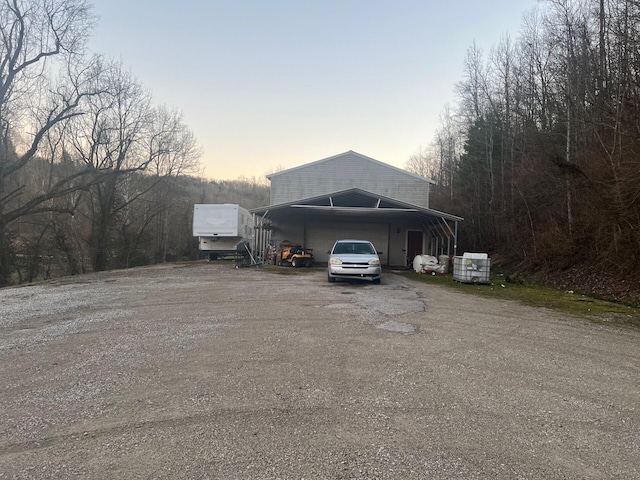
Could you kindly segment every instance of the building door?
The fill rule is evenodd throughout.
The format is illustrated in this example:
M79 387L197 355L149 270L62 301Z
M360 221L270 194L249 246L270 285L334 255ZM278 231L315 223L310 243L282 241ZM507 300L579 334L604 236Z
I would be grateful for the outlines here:
M423 232L415 230L409 230L407 233L407 255L409 264L411 264L416 255L421 255L423 252Z

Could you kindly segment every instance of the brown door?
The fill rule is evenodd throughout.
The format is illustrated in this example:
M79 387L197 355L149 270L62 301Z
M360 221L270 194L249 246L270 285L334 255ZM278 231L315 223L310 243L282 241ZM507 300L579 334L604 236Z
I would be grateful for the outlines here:
M413 262L414 257L423 253L423 231L407 231L407 254L409 265Z

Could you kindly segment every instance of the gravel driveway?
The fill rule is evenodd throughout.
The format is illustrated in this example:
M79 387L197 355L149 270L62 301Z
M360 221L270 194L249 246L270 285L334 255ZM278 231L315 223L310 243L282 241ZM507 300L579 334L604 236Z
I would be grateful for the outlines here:
M388 273L380 285L345 283L328 284L324 272L299 270L293 275L280 275L268 270L236 269L228 265L199 263L191 265L171 265L75 277L40 285L0 290L0 478L35 478L362 479L640 479L640 330L591 323L551 311L467 295L441 287L415 283Z

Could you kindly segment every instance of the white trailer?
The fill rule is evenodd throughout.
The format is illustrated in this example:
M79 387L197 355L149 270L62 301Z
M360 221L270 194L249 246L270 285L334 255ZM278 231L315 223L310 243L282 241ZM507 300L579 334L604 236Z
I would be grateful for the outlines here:
M193 235L199 238L199 250L207 252L209 260L214 260L223 255L241 255L246 257L250 256L250 248L253 231L253 222L252 215L245 209L236 204L194 204Z

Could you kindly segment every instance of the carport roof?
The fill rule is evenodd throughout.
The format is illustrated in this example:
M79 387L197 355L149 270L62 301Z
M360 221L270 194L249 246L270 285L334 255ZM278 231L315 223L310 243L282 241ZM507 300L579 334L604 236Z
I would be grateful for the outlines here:
M331 193L296 201L250 209L249 212L259 215L274 221L283 220L292 216L309 214L322 215L337 215L347 216L352 215L378 217L387 216L396 218L402 217L416 218L427 223L438 222L442 219L452 221L462 221L463 218L435 210L414 205L362 190L356 188Z

